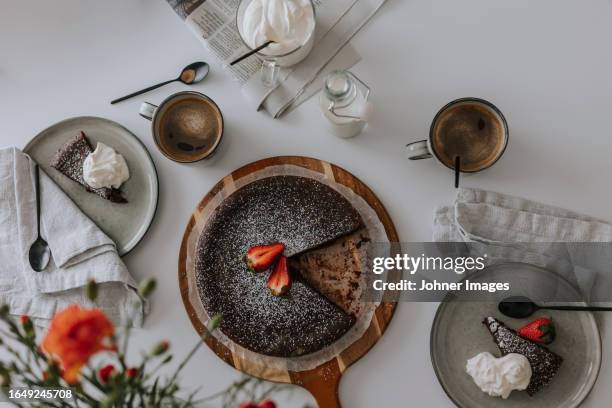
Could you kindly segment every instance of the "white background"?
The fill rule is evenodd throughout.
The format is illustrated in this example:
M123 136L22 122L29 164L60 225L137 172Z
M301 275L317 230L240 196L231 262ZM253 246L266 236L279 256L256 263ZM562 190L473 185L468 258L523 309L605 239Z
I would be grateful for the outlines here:
M138 247L124 259L137 280L153 275L160 281L147 327L137 335L134 349L147 348L160 338L168 338L179 356L198 340L183 308L177 284L177 255L184 227L197 201L223 176L245 163L275 155L307 155L339 164L367 183L383 201L404 241L430 240L433 208L454 198L451 173L432 161L408 162L401 149L407 142L424 138L437 109L455 97L476 96L491 100L504 112L510 124L510 142L504 158L489 171L463 180L463 185L511 193L612 221L610 177L612 173L612 148L610 120L612 56L612 1L529 0L391 0L352 42L364 58L354 71L373 88L372 97L376 112L367 132L352 140L339 140L328 134L314 100L282 120L273 120L265 114L248 110L236 84L214 64L211 76L193 88L207 94L219 103L226 120L226 138L214 162L183 166L166 160L153 146L148 122L137 116L138 106L144 99L154 103L186 86L174 84L112 107L109 100L176 75L182 66L197 60L213 59L163 0L90 0L18 1L1 0L0 5L0 144L22 147L41 130L62 119L80 115L95 115L115 120L133 131L150 149L159 173L161 189L158 214L150 231ZM339 395L345 407L452 406L437 382L429 361L429 332L436 304L400 304L388 332L372 351L344 374ZM196 355L184 375L185 386L205 386L204 394L219 390L238 377L238 373L205 348ZM608 407L612 396L612 353L605 343L612 329L608 323L602 326L605 354L600 377L585 407ZM312 400L304 391L298 391L282 405L296 407Z

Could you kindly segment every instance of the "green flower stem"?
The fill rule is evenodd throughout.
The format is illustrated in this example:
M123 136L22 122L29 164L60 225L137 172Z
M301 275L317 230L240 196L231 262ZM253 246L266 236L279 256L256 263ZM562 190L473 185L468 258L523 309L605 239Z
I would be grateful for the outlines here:
M179 374L188 362L198 350L212 334L213 331L217 329L221 322L221 316L216 316L211 319L210 326L205 329L205 333L201 337L201 341L198 342L192 349L179 365L177 369L171 378L169 383L174 383Z
M171 355L168 355L149 372L144 375L143 381L147 381L153 378L154 374L159 371L159 369L165 365L170 361L171 361Z

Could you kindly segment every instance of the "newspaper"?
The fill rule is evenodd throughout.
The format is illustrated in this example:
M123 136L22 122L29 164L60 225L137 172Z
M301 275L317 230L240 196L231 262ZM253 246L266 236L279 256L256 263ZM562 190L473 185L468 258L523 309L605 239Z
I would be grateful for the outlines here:
M386 0L313 0L317 19L317 28L314 47L309 57L293 68L281 70L279 86L273 89L263 86L260 76L261 61L258 56L251 57L233 66L228 65L231 61L249 50L240 37L236 23L236 13L240 0L166 0L192 31L240 85L243 93L249 104L255 109L264 109L276 118L300 104L320 89L323 77L333 69L348 69L360 61L360 55L348 43L354 34L369 20Z

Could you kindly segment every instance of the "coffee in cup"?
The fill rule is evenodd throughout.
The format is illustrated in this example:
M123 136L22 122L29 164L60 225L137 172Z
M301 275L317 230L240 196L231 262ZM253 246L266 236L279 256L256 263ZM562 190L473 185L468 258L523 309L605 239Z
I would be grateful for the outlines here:
M509 135L507 123L502 113L492 104L479 98L463 98L452 102L443 107L436 115L431 125L429 139L407 145L408 157L412 160L416 160L435 157L444 165L450 169L454 169L457 157L460 157L460 172L471 173L478 172L490 167L501 157L505 150Z
M201 93L193 92L181 92L171 96L162 102L158 107L147 102L143 103L140 110L142 116L152 121L152 130L155 142L159 149L166 157L179 162L194 162L210 157L214 152L222 139L224 124L221 112L217 105L209 98Z

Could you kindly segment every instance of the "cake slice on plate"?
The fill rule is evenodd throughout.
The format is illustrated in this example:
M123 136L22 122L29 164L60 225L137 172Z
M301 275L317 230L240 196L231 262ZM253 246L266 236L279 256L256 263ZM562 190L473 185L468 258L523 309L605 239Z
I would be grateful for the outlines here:
M483 321L493 338L502 354L505 355L512 353L520 354L526 357L529 361L532 371L532 375L531 380L526 390L529 395L533 396L547 386L558 372L563 361L562 357L554 353L545 347L520 337L515 331L507 327L500 321L493 317L486 317Z
M93 188L86 183L83 177L83 164L88 155L93 152L92 148L83 131L77 135L70 138L58 151L51 161L50 166L59 171L67 177L83 186L89 192L96 194L105 199L115 203L126 203L127 201L122 195L119 189L111 188Z

